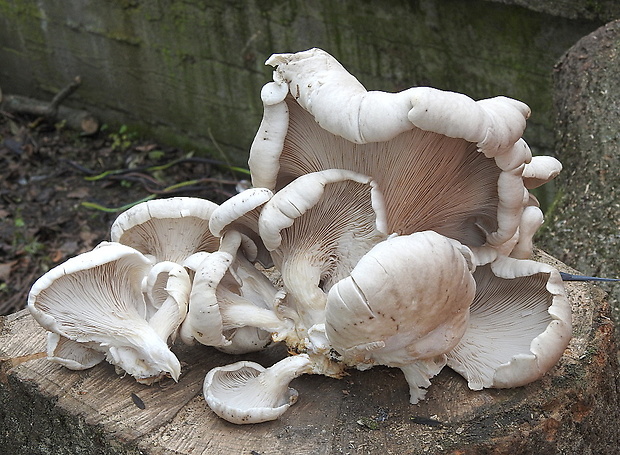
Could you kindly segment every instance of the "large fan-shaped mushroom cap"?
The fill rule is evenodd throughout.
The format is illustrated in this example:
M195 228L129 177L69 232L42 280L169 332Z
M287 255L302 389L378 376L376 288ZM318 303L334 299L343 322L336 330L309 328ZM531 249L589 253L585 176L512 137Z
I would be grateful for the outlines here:
M362 257L349 276L335 284L329 291L326 309L326 334L333 349L339 353L346 364L360 368L367 368L375 364L403 367L412 390L412 403L424 396L416 389L428 386L428 379L436 374L445 363L445 354L453 349L467 329L470 305L474 297L475 285L471 272L472 264L471 252L457 242L430 231L403 236L393 237L378 244ZM425 378L423 371L432 375Z
M571 309L559 272L551 266L530 260L521 260L503 257L483 267L478 267L474 275L477 286L476 296L472 304L469 326L461 340L453 350L447 354L447 364L466 378L471 389L517 387L539 379L556 364L568 345L571 337Z
M274 81L266 85L262 93L265 110L262 124L252 145L249 163L255 187L264 187L278 191L300 175L332 168L351 170L372 177L385 200L388 231L403 234L426 230L433 230L470 246L490 245L499 248L513 239L521 223L521 216L529 198L522 175L525 164L531 160L531 152L521 137L530 111L524 103L504 97L475 101L464 95L419 86L399 93L368 91L331 56L318 48L294 54L275 54L266 63L276 66Z

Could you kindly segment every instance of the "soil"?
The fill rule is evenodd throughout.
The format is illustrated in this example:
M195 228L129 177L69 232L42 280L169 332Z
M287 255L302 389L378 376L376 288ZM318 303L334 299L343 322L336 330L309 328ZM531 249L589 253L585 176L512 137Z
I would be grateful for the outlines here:
M112 131L104 125L96 135L86 136L36 118L17 116L0 111L0 269L0 314L9 314L25 307L30 286L46 271L73 256L90 250L100 242L109 239L109 227L119 213L145 198L180 196L202 197L220 203L234 194L239 180L248 177L241 171L233 172L223 163L200 156L192 151L168 147L130 132L125 127Z

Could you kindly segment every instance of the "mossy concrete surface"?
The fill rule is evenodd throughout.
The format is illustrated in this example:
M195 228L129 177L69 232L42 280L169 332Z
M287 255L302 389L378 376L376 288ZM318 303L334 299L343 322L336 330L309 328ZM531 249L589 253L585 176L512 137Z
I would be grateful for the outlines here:
M511 0L492 0L500 3L523 6L534 11L541 12L555 16L573 19L582 19L601 20L606 22L620 17L620 3L616 0Z
M538 244L566 263L584 273L599 276L620 278L620 79L620 22L614 21L585 37L569 50L557 66L555 76L555 104L557 112L556 124L557 138L556 152L565 169L557 179L558 195L553 208L547 216L548 220L538 239ZM602 285L609 292L616 326L620 320L620 283Z
M477 99L503 95L524 101L534 110L525 137L535 152L545 153L552 149L552 124L551 75L553 64L578 39L603 24L601 17L577 16L571 19L483 0L340 1L322 0L299 1L295 0L189 0L182 2L143 0L0 0L0 86L4 92L48 99L77 75L82 77L83 85L70 101L88 109L115 128L122 124L175 145L208 149L213 156L243 165L263 113L259 88L271 78L271 69L263 65L271 53L298 51L318 46L333 54L370 89L394 91L421 84L461 92Z

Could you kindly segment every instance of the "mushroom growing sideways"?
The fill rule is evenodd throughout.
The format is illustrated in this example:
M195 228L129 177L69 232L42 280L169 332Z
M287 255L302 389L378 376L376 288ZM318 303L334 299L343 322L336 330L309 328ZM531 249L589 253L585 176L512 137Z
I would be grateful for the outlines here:
M168 338L176 329L185 315L183 304L178 308L179 301L186 301L190 287L189 278L182 276L186 272L173 269L159 271L169 278L157 277L154 281L165 279L166 283L161 289L149 291L143 287L153 266L147 257L132 248L116 243L104 243L95 249L72 258L43 275L33 286L29 294L28 307L38 323L54 335L48 336L48 356L69 368L85 369L103 359L102 353L108 361L136 378L139 382L152 383L167 374L178 380L181 364L168 347ZM147 316L147 301L144 290L152 294L168 293L170 297L150 303L153 307L152 313ZM158 311L166 312L165 317L159 318ZM73 349L66 349L68 343Z

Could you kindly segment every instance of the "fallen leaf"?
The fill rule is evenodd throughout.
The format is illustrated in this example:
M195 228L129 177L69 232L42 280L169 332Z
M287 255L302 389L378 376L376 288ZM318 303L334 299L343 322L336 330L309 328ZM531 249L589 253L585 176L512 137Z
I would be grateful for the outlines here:
M81 188L77 188L72 191L68 192L66 196L67 198L78 199L83 199L87 197L90 193L88 188L84 187L79 187Z

